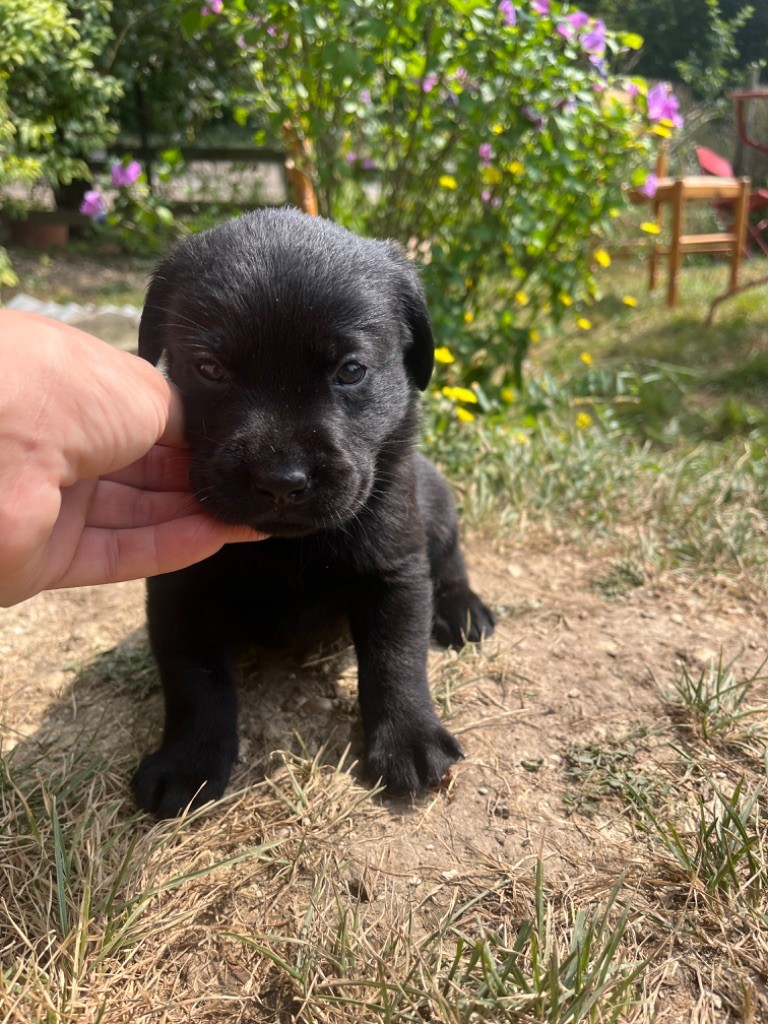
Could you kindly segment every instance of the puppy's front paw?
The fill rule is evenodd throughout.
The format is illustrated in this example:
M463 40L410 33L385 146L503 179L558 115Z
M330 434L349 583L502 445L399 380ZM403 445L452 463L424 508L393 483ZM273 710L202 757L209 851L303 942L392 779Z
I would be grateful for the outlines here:
M441 646L460 649L469 642L475 643L491 636L495 626L495 617L492 612L477 595L468 586L457 586L440 593L435 600L432 634L435 641Z
M223 795L228 781L235 755L222 747L209 744L177 743L160 749L144 758L132 779L132 786L138 806L160 818L176 817L189 805L194 809Z
M382 781L388 793L393 795L418 794L429 788L437 787L451 766L464 756L459 743L432 715L413 721L401 718L380 723L375 730L367 747L365 762L366 773L374 781Z

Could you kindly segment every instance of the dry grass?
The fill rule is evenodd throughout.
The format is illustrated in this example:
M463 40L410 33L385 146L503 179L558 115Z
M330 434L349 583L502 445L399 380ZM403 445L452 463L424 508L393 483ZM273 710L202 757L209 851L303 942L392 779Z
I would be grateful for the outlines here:
M762 677L728 666L732 685L723 686L723 664L713 664L706 675L709 711L720 722L715 745L703 738L696 699L685 700L687 671L665 682L663 719L605 744L576 747L555 784L563 803L568 790L584 797L567 820L572 842L562 858L543 839L513 862L463 838L464 855L439 871L416 836L468 789L460 770L453 789L416 807L394 807L360 784L346 752L334 764L327 752L276 755L267 778L179 821L155 824L125 809L126 762L97 756L85 738L65 756L48 750L22 760L18 748L3 760L0 787L0 1020L5 1024L63 1024L70 1021L153 1022L421 1022L711 1021L768 1019L765 966L768 961L768 776L763 754L768 719L754 699ZM499 671L505 655L491 646L483 655L439 659L435 676L445 703L477 688L483 658ZM474 720L482 703L475 694L457 714L456 725ZM394 837L387 821L393 810L409 819ZM450 835L435 821L429 835L448 846ZM737 711L730 705L734 685L741 688ZM522 762L527 772L537 772L538 761ZM491 814L511 817L495 803Z
M501 525L492 542L469 543L475 580L501 616L497 639L476 651L431 654L430 679L439 710L468 752L447 790L414 804L385 801L359 778L354 670L344 650L272 668L260 656L243 665L240 763L226 799L170 824L133 814L126 783L159 713L158 687L143 635L141 587L47 595L4 615L2 733L17 744L0 758L0 1024L288 1024L422 1024L627 1022L631 1024L762 1024L768 1020L768 683L764 667L766 491L763 330L753 295L720 310L717 330L700 341L700 309L714 282L708 268L686 277L683 307L673 315L650 303L628 324L606 298L595 312L596 335L572 338L542 360L541 392L550 405L536 427L520 423L530 442L482 450L492 435L460 433L442 438L440 454L461 486L472 523ZM595 428L580 433L572 421L587 406ZM585 346L594 358L589 369L579 356ZM683 361L697 367L689 385Z

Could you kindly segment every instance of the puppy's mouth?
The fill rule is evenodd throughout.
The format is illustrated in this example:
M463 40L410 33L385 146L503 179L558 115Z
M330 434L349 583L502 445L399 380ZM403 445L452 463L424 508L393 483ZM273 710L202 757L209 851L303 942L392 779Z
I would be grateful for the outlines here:
M223 522L232 525L245 526L272 537L290 539L341 528L363 509L369 496L371 485L368 479L362 478L352 494L333 495L321 495L310 505L294 506L290 504L270 503L266 508L262 502L255 503L251 495L228 495L221 489L214 489L209 486L196 489L198 500L208 512Z

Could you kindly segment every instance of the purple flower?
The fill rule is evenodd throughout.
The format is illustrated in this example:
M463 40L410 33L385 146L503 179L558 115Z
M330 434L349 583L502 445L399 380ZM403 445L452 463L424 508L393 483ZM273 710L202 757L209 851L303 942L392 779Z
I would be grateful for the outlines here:
M478 153L482 162L485 166L489 166L493 156L493 146L489 143L482 143L478 149Z
M656 174L649 172L644 183L639 189L639 192L648 198L653 198L657 192L658 184L658 178Z
M532 5L532 9L538 14L542 16L550 15L550 0L533 0Z
M524 107L522 111L525 116L532 122L536 131L540 131L544 125L544 120L543 116L539 115L536 111L529 107Z
M567 113L571 113L577 109L578 103L572 98L566 99L559 99L554 105L555 109Z
M358 160L358 155L353 152L348 152L345 156L347 163L351 165L355 164Z
M370 106L372 102L371 91L367 89L363 89L360 93L360 101L366 106Z
M464 83L468 77L468 71L464 68L460 66L453 74L454 80L460 83Z
M517 16L515 8L511 0L501 0L498 8L504 22L508 26L512 26L516 25Z
M273 37L277 36L277 30L275 26L271 25L267 27L267 34Z
M578 11L568 15L566 19L575 31L579 31L588 25L590 21L589 15L582 11Z
M667 83L659 83L648 92L647 99L647 109L649 121L669 121L677 128L683 127L683 119L679 112L679 102Z
M598 19L592 24L589 32L583 36L581 41L584 51L600 57L604 54L606 45L605 38L606 29L605 24L602 20Z
M142 171L141 166L138 161L133 160L126 166L119 164L114 164L111 169L111 178L112 184L116 187L126 187L132 185L139 177Z
M209 1L200 8L200 13L203 15L218 15L223 10L223 0L207 0Z
M375 169L376 165L374 161L368 157L364 157L361 162L361 167L365 170L370 170Z
M635 83L631 82L626 86L626 91L629 97L633 99L637 97L639 93L639 86Z
M428 93L438 84L438 75L433 72L428 73L422 81L422 88L423 92Z
M481 198L482 202L486 204L490 203L492 198L491 193L487 190L483 190L481 193Z
M96 190L90 190L85 193L79 209L80 213L95 220L103 220L106 216L106 207L103 196Z

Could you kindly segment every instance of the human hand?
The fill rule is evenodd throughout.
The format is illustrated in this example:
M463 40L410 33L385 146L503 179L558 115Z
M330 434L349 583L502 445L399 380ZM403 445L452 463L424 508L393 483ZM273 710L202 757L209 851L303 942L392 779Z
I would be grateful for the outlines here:
M225 525L204 512L188 488L189 457L184 448L181 405L174 387L151 365L74 328L31 314L0 311L0 605L9 606L45 589L129 580L176 570L211 556L226 543L263 539L248 528Z

